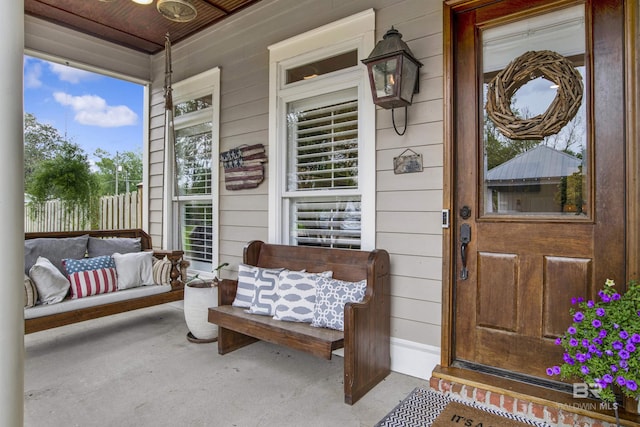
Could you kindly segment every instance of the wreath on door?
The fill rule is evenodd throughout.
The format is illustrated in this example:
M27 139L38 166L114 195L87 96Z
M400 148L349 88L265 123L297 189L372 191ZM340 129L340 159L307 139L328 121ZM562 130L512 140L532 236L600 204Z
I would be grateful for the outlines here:
M492 79L488 86L487 99L485 108L489 117L493 121L500 132L507 137L516 140L540 140L547 136L558 133L577 113L582 102L583 92L582 77L570 60L553 51L545 50L543 51L529 51L515 59ZM512 96L526 83L539 77L543 77L558 86L556 96L545 112L539 115L529 118L518 118L511 109Z

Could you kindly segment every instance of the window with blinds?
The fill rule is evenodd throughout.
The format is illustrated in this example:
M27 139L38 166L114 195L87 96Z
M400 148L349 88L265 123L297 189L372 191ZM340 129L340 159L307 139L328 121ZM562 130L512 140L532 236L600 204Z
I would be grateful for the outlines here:
M210 271L212 262L213 242L212 166L212 96L200 96L177 103L174 108L175 116L175 178L176 182L174 200L176 211L179 234L185 259L191 262L190 268L199 271Z
M188 201L180 203L181 212L183 220L182 229L185 257L192 263L191 267L197 270L203 270L203 267L211 264L212 258L212 241L213 237L212 214L212 204L209 202Z
M361 244L361 199L358 189L358 105L357 92L354 88L288 103L287 111L288 141L287 189L290 212L290 244L301 245L359 249ZM327 198L326 191L338 192L338 196Z

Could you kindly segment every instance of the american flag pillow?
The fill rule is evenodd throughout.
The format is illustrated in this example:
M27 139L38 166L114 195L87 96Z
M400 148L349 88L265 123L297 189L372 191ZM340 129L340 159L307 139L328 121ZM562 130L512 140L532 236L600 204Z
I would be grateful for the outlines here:
M114 292L117 290L117 280L115 264L112 256L98 256L98 257L79 259L64 259L63 264L71 284L70 289L72 299L80 298L103 293Z

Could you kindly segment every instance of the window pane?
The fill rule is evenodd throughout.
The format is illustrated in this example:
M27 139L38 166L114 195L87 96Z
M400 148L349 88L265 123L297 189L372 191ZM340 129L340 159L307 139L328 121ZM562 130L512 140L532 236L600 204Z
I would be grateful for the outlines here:
M185 253L184 257L191 262L190 268L196 270L209 271L212 260L212 241L213 237L212 214L212 204L209 202L198 202L191 201L187 202L180 202L180 208L182 223L180 228L183 241L183 246Z
M288 191L358 188L358 107L357 94L351 91L299 101L288 104L288 139L289 145L288 180L287 187Z
M348 52L318 61L286 70L286 82L287 84L303 80L308 80L318 76L354 66L358 64L357 57L357 50Z
M304 199L292 201L291 206L291 228L290 233L291 239L290 244L295 245L355 249L360 249L361 223L361 205L359 196L354 198L326 199Z
M533 18L483 30L484 104L484 189L483 196L484 214L490 215L563 216L583 217L588 214L588 157L589 153L586 114L587 72L585 66L585 41L584 6L581 5ZM486 113L488 83L513 60L528 51L551 50L569 59L581 76L584 88L581 105L576 115L558 132L542 139L511 139ZM558 86L544 77L537 77L518 88L509 101L511 110L517 119L508 124L515 125L518 120L531 119L544 115L558 94Z
M174 116L176 117L180 116L197 111L203 110L212 106L213 98L212 94L208 94L208 95L178 103L174 107Z
M176 142L175 147L176 153L178 192L179 196L211 194L211 159L212 123L208 122L176 130Z

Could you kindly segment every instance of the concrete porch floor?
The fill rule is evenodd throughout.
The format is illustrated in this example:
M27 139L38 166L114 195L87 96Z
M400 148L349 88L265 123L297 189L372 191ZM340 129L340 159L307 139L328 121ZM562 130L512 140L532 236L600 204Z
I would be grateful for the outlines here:
M91 427L96 426L217 426L372 426L390 411L416 387L427 385L428 381L393 372L352 407L343 403L343 358L335 357L329 361L275 345L259 342L223 356L217 355L217 344L193 344L186 340L187 329L182 312L182 303L178 302L116 315L25 336L25 368L24 425L30 427L73 426Z

